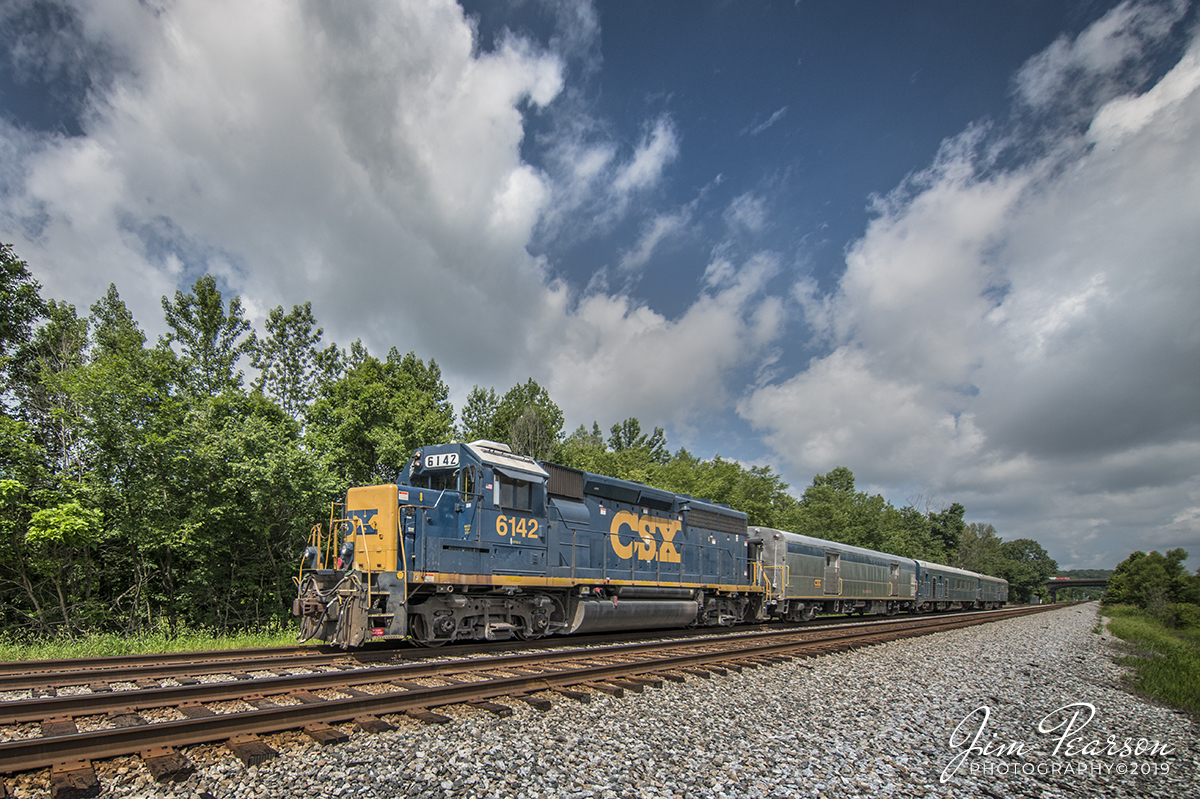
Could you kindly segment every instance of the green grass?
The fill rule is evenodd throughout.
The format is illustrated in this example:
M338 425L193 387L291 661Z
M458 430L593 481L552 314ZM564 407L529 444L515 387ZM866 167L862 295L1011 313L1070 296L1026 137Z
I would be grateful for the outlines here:
M64 637L36 640L20 640L7 635L0 635L0 661L51 660L188 651L202 651L296 645L296 630L281 626L257 633L241 633L221 635L205 630L184 630L171 637L161 630L130 636L108 633L92 634L71 639Z
M1145 611L1128 606L1111 606L1103 608L1104 615L1110 616L1107 625L1111 634L1125 641L1131 655L1118 658L1118 662L1133 668L1132 685L1140 693L1200 717L1200 627L1171 628Z

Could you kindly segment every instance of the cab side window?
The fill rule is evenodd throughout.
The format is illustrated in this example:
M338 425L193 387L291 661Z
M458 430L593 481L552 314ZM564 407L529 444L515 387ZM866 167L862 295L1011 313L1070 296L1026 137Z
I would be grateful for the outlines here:
M460 470L459 475L459 485L458 489L464 500L469 498L476 493L476 476L475 467L469 466Z
M498 473L497 477L500 488L500 505L508 509L532 511L532 482L514 479Z

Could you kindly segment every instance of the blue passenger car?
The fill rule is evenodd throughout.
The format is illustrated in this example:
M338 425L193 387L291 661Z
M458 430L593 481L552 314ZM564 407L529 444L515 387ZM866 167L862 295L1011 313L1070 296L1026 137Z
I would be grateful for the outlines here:
M931 610L941 611L981 607L982 595L979 574L964 570L917 560L917 598L914 609L922 611Z

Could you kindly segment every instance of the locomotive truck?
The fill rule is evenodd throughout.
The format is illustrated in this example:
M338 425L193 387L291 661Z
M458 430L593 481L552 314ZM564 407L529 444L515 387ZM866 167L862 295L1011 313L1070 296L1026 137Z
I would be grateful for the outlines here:
M994 578L768 528L748 527L746 515L726 505L524 457L499 442L479 441L426 446L414 453L393 484L350 488L326 535L315 527L302 561L293 613L301 618L301 640L318 639L349 649L371 641L407 639L427 647L462 640L532 639L547 635L692 626L728 626L751 620L807 619L817 612L880 613L997 606L1007 599L1007 584Z

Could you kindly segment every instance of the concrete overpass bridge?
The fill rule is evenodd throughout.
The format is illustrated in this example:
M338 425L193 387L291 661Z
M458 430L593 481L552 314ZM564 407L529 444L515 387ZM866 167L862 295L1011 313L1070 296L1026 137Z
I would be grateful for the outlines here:
M1046 581L1046 588L1050 595L1050 602L1057 602L1057 594L1058 590L1066 588L1099 587L1105 588L1108 582L1108 578L1052 578Z

